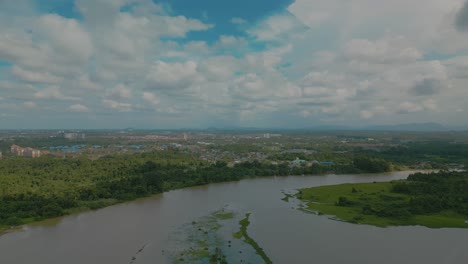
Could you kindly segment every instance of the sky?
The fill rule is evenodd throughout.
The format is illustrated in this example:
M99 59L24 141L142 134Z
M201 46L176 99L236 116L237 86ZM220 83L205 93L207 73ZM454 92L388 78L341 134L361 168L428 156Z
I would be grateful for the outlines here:
M291 128L312 128L322 126L362 127L366 126L408 123L436 122L449 126L468 125L468 3L463 0L255 0L220 1L216 0L0 0L0 129L35 128L150 128L154 129L224 127Z

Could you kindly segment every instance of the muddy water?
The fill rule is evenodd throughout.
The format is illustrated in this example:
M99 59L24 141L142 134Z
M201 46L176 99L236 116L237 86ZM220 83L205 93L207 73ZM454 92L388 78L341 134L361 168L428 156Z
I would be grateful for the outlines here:
M402 263L468 263L468 229L430 229L423 227L403 227L381 228L346 223L330 220L325 216L307 214L291 208L292 205L281 200L284 196L281 191L292 192L297 188L345 183L384 181L406 178L409 172L397 172L388 174L370 175L343 175L274 177L243 180L239 182L224 183L173 191L141 201L123 204L99 210L66 217L57 222L25 227L23 231L6 234L0 237L0 263L5 264L25 263L46 264L73 264L92 263L107 264L135 264L166 263L170 261L166 252L170 250L171 234L181 226L226 206L236 208L240 212L251 212L249 234L264 250L274 263Z

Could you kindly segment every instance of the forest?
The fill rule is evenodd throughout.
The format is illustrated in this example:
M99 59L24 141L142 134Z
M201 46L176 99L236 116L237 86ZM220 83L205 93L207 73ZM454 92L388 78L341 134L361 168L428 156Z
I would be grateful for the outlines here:
M130 200L180 188L218 182L235 181L249 177L299 175L307 174L379 172L390 171L389 163L382 160L362 156L356 159L353 164L345 165L322 165L291 167L286 163L274 164L266 162L262 163L256 161L239 163L233 166L221 161L214 163L205 162L200 160L193 155L182 153L176 150L137 154L131 155L116 155L93 160L83 157L64 159L50 156L46 156L36 159L30 159L18 157L0 160L0 226L5 227L19 225L67 214L80 210L95 209Z
M429 167L445 168L449 162L465 163L468 152L466 145L435 141L402 144L397 146L384 147L379 151L354 148L333 147L326 144L317 151L309 154L270 152L268 160L261 162L255 160L228 165L228 161L209 162L200 159L199 155L176 149L130 154L115 154L96 159L91 159L85 155L65 158L48 155L35 159L9 156L0 160L0 229L64 215L79 211L102 208L117 203L185 187L228 181L235 181L250 177L301 175L376 173L390 171L426 161ZM417 212L422 213L449 207L459 212L467 209L454 207L460 199L467 199L456 188L466 187L463 182L455 184L440 184L440 192L436 192L431 189L432 194L419 195L406 204L399 204L396 210L382 210L378 207L363 207L363 212L368 214L404 217ZM412 175L406 183L395 184L394 193L412 195L423 190L421 186L426 186L431 183L418 181L418 176ZM45 145L64 143L62 139L19 139L19 143L40 147ZM326 164L318 163L306 165L292 166L290 161L296 158L304 159L310 162L314 160L332 161ZM234 144L231 148L237 147L236 152L244 149L249 144ZM9 145L4 142L0 146L5 150ZM301 148L302 144L288 146ZM392 201L393 205L403 201ZM453 194L458 196L447 196L447 193ZM342 204L346 204L347 200L341 200ZM106 144L102 140L97 143Z
M459 172L439 171L441 172L428 174L418 173L413 174L408 177L407 181L395 183L392 187L392 192L407 195L411 197L407 203L400 204L399 208L412 214L426 214L439 213L445 210L451 210L459 214L468 216L468 172Z
M406 220L416 215L426 215L446 213L468 216L468 172L444 171L429 173L416 173L409 176L406 181L396 181L392 182L389 192L379 194L375 199L371 199L369 195L364 199L365 193L360 194L361 190L357 187L353 187L352 192L359 193L360 199L350 199L344 196L340 196L336 205L346 207L361 207L363 215L374 215L380 217L387 217L402 220Z

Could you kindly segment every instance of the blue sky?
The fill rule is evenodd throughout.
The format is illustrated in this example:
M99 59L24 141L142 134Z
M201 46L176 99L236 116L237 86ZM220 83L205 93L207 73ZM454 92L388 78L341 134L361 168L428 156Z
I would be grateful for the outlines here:
M0 128L120 128L124 127L153 128L245 127L310 128L317 126L361 126L421 122L438 122L449 126L468 125L465 102L468 94L468 4L463 0L414 0L409 3L404 0L326 0L243 0L239 1L191 0L158 1L144 0L20 0L0 2Z

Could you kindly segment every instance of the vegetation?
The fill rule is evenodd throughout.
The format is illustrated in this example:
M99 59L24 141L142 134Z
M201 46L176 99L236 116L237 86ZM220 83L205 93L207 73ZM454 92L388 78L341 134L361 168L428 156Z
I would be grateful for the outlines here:
M468 172L452 172L442 171L428 174L418 173L410 175L406 181L397 181L382 183L349 184L330 186L323 186L300 190L297 195L298 198L308 202L308 210L317 211L322 214L333 215L342 220L354 223L369 224L378 226L407 225L420 225L433 228L452 227L468 228L468 223L464 222L468 219Z
M250 245L254 248L256 252L263 260L266 264L271 264L272 262L263 250L258 244L255 240L254 240L248 235L247 228L250 224L249 218L251 213L247 213L244 219L243 219L239 222L240 226L240 230L237 232L233 234L233 237L240 239L244 238L245 243L249 244Z
M239 139L233 140L220 134L212 140L213 144L206 146L206 152L197 152L199 148L198 143L186 148L169 148L163 151L154 151L155 145L148 146L146 153L125 154L122 152L94 160L84 154L71 155L66 158L47 156L36 159L18 158L8 154L10 145L15 144L46 149L50 146L70 144L80 144L110 146L127 142L119 137L103 137L107 132L88 132L92 136L85 140L69 141L62 138L38 136L28 137L17 137L0 140L0 148L5 156L0 161L0 229L64 215L83 210L96 209L122 202L180 188L217 182L234 181L249 177L297 175L376 173L415 166L417 168L445 168L451 163L468 164L468 145L450 141L454 135L420 134L408 134L401 140L422 140L403 143L396 139L394 144L381 144L365 149L369 135L381 141L387 140L388 134L373 133L359 137L350 132L341 136L324 136L320 134L309 134L304 132L290 133L274 139L243 139L239 133ZM293 164L295 158L304 159L306 162ZM457 135L457 139L461 142L466 139L464 135ZM217 160L220 153L226 153L227 157ZM209 158L202 160L205 153ZM341 143L344 138L349 143Z
M240 164L231 169L224 163L210 164L201 162L188 155L168 151L160 153L149 153L138 155L118 156L108 157L93 161L85 158L71 159L61 159L49 157L42 157L38 159L28 159L18 158L6 160L0 160L0 226L4 227L24 224L70 213L77 210L96 209L120 202L159 193L170 190L189 186L200 185L214 182L231 181L251 176L280 175L288 174L287 170L282 171L278 166L249 163Z
M226 211L224 208L211 214L198 219L189 225L184 226L181 232L174 233L171 237L172 239L177 238L173 243L177 243L177 250L169 254L171 263L205 263L222 264L227 263L227 249L223 240L218 231L222 226L224 221L232 220L235 216L234 212Z
M230 168L226 162L209 163L204 162L189 154L182 153L176 150L168 150L161 152L110 156L95 160L91 160L85 157L63 159L50 156L45 156L37 159L13 158L0 160L0 229L64 215L77 211L100 208L118 203L167 191L180 188L218 182L235 181L248 177L298 175L302 174L347 173L367 172L366 168L362 166L358 168L353 165L323 165L317 164L310 167L290 167L287 163L275 164L265 162L261 163L257 161L240 163ZM372 170L368 172L374 172L382 168L386 170L391 167L380 167L376 170L371 166ZM370 163L380 163L380 160L368 159Z
M450 141L432 140L434 141L416 142L412 142L395 146L387 147L379 152L375 152L365 151L366 154L398 164L406 165L410 166L421 162L425 163L427 169L435 168L442 169L447 168L447 164L455 163L462 164L468 164L468 144L456 143Z

